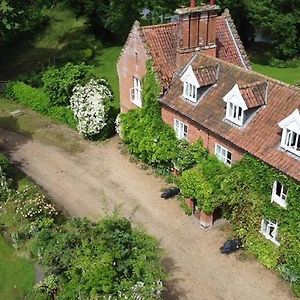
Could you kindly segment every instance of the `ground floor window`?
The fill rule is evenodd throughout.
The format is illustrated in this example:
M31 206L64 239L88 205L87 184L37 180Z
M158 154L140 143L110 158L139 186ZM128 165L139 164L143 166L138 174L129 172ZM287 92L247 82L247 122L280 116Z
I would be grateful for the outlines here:
M278 224L275 220L274 222L266 219L263 219L261 223L261 232L266 238L270 240L278 246L280 245L279 241L278 240Z
M187 125L180 121L176 119L174 119L174 128L177 138L182 139L187 139L187 135L188 129Z
M215 147L215 154L218 159L229 165L231 165L232 161L232 153L222 146L218 144L216 144Z

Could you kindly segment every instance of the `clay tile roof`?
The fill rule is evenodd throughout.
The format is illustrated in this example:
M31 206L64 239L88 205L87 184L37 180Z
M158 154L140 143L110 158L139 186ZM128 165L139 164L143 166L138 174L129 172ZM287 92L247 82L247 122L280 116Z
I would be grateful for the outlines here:
M249 60L243 45L237 32L236 28L228 10L225 10L223 14L217 18L216 33L217 57L223 60L237 65L251 70L251 64Z
M162 105L168 107L177 114L186 117L199 128L219 137L227 141L242 150L249 153L300 182L300 158L281 148L280 145L282 130L278 124L293 112L296 108L300 109L300 88L290 86L262 75L234 65L221 60L201 55L197 55L193 61L192 66L194 70L200 66L208 66L219 62L218 84L210 88L196 105L187 101L182 99L182 83L178 75L175 75L169 90L161 100ZM224 120L226 109L223 98L237 82L247 93L247 98L249 102L253 104L253 89L260 86L259 91L266 81L268 82L267 89L267 104L258 108L243 127L236 126ZM262 101L262 94L258 93L258 98Z
M199 68L195 70L195 74L200 85L201 86L207 86L213 84L214 84L217 82L218 70L218 64L214 64L216 65L206 66L202 66Z
M177 46L178 28L177 23L170 23L166 24L150 26L145 26L141 28L146 42L148 46L155 65L155 68L159 76L163 83L168 83L171 81L176 65L176 52Z
M251 84L247 84L245 85L239 86L240 91L245 102L248 108L252 108L266 104L267 98L267 89L268 85L267 81L260 81Z

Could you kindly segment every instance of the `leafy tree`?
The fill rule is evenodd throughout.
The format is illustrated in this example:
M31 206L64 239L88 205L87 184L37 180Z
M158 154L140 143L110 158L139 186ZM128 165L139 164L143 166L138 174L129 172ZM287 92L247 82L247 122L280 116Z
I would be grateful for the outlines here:
M4 41L8 41L18 34L27 32L31 32L33 34L37 27L41 25L46 19L43 15L41 9L46 6L48 7L54 4L56 0L40 0L36 1L28 0L0 0L0 40Z
M297 0L264 0L260 1L242 0L219 0L218 2L222 8L229 8L237 26L242 39L246 43L252 40L254 36L254 29L259 29L269 33L274 45L276 58L287 59L295 57L299 55L300 43L300 2Z

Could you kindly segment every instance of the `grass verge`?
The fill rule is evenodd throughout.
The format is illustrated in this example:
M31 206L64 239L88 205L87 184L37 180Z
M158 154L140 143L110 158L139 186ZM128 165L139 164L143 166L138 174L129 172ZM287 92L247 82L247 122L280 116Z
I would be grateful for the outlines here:
M14 249L7 245L7 244L0 234L0 299L11 300L25 299L26 294L28 294L32 288L35 282L35 273L34 268L32 264L29 260L22 258L17 257Z

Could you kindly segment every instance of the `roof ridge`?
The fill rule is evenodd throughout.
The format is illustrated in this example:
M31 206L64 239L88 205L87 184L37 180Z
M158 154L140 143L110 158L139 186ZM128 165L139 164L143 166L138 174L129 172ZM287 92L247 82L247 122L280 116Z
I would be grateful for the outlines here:
M260 80L255 82L254 82L241 85L239 85L240 90L241 89L244 89L256 86L258 85L267 84L267 80Z
M280 85L286 87L290 88L299 92L300 92L300 87L295 86L273 78L255 71L254 70L250 70L232 63L226 61L221 59L200 53L199 55L210 59L215 60L223 64L230 66L234 68L240 69L247 73L251 74L256 75L269 81Z
M178 25L178 22L171 22L169 23L158 24L150 25L141 26L141 29L148 29L161 27L165 27L173 25L174 27L174 25Z

